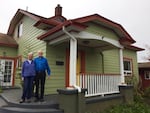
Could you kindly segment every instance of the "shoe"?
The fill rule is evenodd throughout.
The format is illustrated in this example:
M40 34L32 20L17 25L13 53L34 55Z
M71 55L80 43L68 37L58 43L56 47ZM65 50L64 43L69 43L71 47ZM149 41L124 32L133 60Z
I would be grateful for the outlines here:
M35 99L34 102L39 102L39 99Z
M28 103L31 103L31 100L29 99L28 98L26 102Z
M40 99L40 102L44 102L44 99Z
M18 102L20 103L24 103L25 101L26 100L22 99Z

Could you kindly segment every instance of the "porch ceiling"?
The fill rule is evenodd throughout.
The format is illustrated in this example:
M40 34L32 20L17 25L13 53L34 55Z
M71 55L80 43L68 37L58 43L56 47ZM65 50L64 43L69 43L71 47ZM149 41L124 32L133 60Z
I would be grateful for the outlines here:
M87 47L96 48L97 48L102 51L105 50L115 48L114 46L106 42L98 40L88 39L77 39L78 43L78 45Z

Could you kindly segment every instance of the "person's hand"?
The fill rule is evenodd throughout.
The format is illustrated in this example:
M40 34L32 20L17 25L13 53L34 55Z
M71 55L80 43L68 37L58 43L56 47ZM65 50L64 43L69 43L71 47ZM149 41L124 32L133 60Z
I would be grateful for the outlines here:
M21 81L24 81L24 77L20 78L23 80Z
M50 79L50 76L48 76L47 79Z

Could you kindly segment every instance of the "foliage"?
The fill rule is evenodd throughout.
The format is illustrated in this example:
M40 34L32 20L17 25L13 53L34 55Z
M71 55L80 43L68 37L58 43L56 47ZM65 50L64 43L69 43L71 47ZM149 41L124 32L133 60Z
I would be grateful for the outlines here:
M150 113L150 109L148 105L144 103L138 102L133 103L135 104L130 105L124 104L116 106L111 109L104 112L105 113Z
M150 96L150 87L146 88L143 92L144 92L143 96L149 98Z

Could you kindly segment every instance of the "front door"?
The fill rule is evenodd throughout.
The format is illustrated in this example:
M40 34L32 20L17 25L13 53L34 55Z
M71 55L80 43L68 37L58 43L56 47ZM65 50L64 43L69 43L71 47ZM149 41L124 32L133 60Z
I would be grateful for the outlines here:
M14 65L14 61L12 60L4 59L0 59L0 85L3 86L11 86L12 85L13 71L14 67L13 69Z

